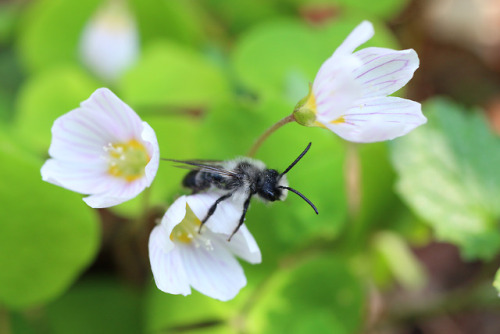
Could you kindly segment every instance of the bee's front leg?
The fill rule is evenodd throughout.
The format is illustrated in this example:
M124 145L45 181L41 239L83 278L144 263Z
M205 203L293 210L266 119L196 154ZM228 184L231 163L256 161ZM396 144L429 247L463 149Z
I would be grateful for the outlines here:
M214 213L216 209L218 204L223 201L229 198L233 195L233 192L226 194L218 198L214 203L209 209L206 216L201 222L198 232L199 233L201 233L201 230L203 226L207 221Z

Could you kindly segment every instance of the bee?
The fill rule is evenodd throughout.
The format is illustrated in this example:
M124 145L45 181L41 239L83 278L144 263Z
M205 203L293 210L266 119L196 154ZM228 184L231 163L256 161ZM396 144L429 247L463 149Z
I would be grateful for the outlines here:
M311 147L310 142L303 152L281 173L274 169L268 169L262 161L245 157L237 158L233 160L223 161L201 160L185 160L163 159L177 163L176 167L191 169L183 179L182 185L191 190L193 194L201 192L215 192L221 195L211 206L201 223L198 232L200 233L203 226L214 213L220 203L231 198L238 203L242 203L242 212L239 222L228 239L229 242L243 224L252 197L256 197L264 202L285 201L288 191L295 193L311 206L317 215L318 211L314 204L302 194L288 185L286 174L298 163Z

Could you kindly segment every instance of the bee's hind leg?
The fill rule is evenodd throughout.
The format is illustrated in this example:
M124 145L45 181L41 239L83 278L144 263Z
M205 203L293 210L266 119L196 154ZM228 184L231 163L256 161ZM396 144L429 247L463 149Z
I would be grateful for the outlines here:
M205 217L201 222L200 227L199 225L198 233L201 233L201 230L203 226L207 221L214 213L216 209L218 204L223 201L229 198L234 194L232 193L228 193L218 198L214 203L209 209L206 216Z
M227 240L228 242L232 240L231 239L239 229L244 222L245 218L250 202L251 199L254 194L252 192L247 198L244 203L243 208L243 212L238 224L234 231L232 233Z

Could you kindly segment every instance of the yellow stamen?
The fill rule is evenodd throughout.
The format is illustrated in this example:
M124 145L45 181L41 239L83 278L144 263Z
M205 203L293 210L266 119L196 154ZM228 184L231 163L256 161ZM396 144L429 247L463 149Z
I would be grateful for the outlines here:
M103 149L108 153L107 159L108 161L108 173L112 176L125 179L127 182L131 182L144 176L146 166L149 162L151 158L143 144L135 139L133 139L125 143L110 144Z
M345 119L344 116L340 116L340 117L334 120L329 122L329 123L334 124L340 124L345 123Z

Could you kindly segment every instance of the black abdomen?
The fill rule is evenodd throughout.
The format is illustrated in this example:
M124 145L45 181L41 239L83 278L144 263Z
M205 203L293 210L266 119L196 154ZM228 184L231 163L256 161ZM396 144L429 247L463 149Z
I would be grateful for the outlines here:
M212 186L221 189L227 189L227 184L226 186L227 181L224 177L218 174L208 172L193 170L188 173L184 178L182 183L184 187L191 189L195 193L203 191L208 189Z
M194 170L192 170L183 178L182 185L187 188L191 189L195 190L194 189L198 188L196 181L196 175L201 172Z

